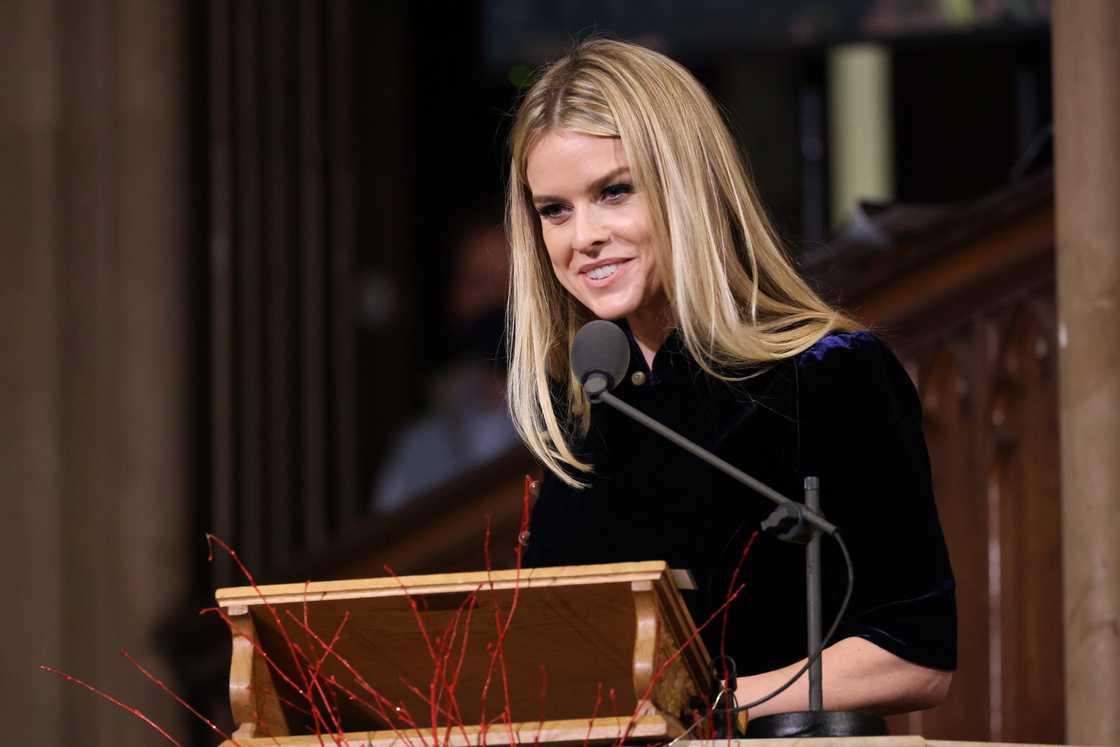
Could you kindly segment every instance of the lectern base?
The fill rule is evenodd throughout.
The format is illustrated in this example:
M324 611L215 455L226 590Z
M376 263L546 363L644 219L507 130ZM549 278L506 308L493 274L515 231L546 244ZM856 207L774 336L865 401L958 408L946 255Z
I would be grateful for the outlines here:
M781 713L749 719L746 738L831 737L876 736L887 735L886 723L882 716L854 711L824 711L808 711Z

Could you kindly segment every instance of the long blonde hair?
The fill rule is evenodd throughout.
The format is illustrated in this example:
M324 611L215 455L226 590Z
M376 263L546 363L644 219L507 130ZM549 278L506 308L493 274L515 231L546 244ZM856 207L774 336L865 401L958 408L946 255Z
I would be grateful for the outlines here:
M742 158L716 106L700 83L678 63L649 49L615 40L589 39L544 71L521 100L511 131L507 213L512 268L508 318L510 343L508 399L513 420L526 445L546 467L573 486L582 486L577 474L592 469L574 453L570 443L589 428L589 406L569 367L569 348L576 331L594 316L559 283L550 265L526 176L528 154L543 135L553 130L621 140L637 189L644 193L650 214L656 266L677 327L690 354L707 373L727 379L728 372L787 358L806 350L831 331L859 327L818 298L793 267L759 203Z

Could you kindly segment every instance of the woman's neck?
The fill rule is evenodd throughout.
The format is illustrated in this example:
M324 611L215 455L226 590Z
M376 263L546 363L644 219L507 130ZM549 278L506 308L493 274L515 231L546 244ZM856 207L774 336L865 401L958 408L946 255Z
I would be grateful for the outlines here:
M651 308L640 309L627 317L627 323L650 370L653 368L653 361L658 351L669 335L673 325L672 316L667 303Z

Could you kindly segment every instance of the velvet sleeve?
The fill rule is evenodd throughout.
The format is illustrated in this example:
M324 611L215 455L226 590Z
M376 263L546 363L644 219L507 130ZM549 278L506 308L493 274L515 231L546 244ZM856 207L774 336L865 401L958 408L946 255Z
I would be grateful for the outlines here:
M838 526L852 556L856 576L852 602L835 640L857 636L915 664L948 671L956 668L956 629L955 584L933 494L931 470L923 434L920 402L908 374L890 350L873 335L863 332L834 335L821 341L798 360L802 474L820 476L822 508L828 519ZM825 576L826 612L837 609L844 587L843 560L834 544L826 540L822 550Z

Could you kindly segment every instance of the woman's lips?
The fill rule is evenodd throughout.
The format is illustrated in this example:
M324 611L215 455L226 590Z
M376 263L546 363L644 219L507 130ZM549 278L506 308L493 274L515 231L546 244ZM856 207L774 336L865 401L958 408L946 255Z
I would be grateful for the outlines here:
M579 272L582 278L590 287L601 288L610 285L618 279L632 260L631 258L620 259L611 262L599 265L593 269Z

